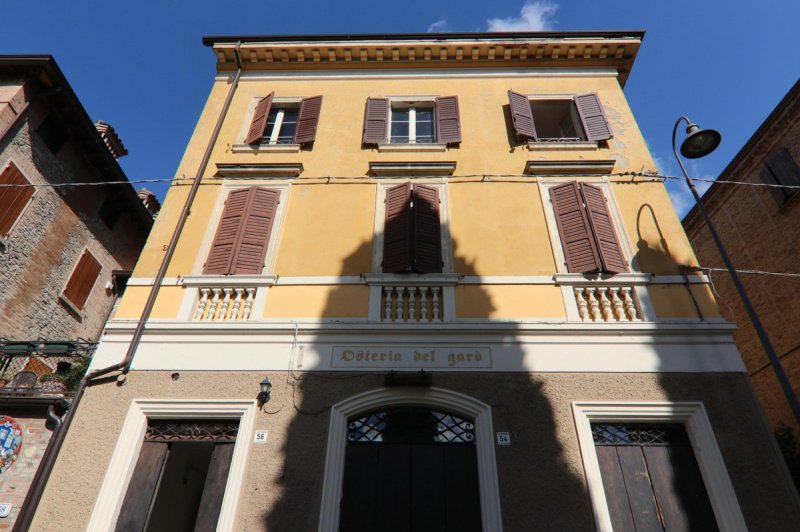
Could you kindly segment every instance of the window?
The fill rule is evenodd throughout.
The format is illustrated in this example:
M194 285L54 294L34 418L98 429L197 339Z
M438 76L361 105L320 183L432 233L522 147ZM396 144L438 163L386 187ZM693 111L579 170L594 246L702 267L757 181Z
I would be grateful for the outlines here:
M591 423L591 428L612 524L615 530L719 530L691 444L683 424L611 423Z
M458 100L456 96L445 97L410 99L390 98L367 98L362 143L367 145L396 144L456 144L461 142L461 133Z
M768 184L788 186L800 186L800 169L791 155L786 148L781 148L768 157L764 162L761 172L761 178L764 183ZM797 189L782 188L776 187L768 187L779 206L783 204L797 192Z
M73 307L78 311L83 310L86 302L94 286L102 268L100 264L87 248L81 256L70 277L61 295Z
M204 275L230 275L243 274L256 275L262 273L268 245L278 206L280 193L276 190L259 187L251 187L232 191L228 196L204 270Z
M152 419L148 421L143 444L118 517L115 530L196 530L210 528L215 529L219 517L239 426L238 420L224 419L189 420L185 419Z
M574 402L573 410L585 473L598 531L630 530L747 530L745 523L710 422L702 404L698 402L632 402L628 403Z
M304 98L294 102L286 102L276 101L274 93L271 93L257 103L250 127L245 140L246 144L295 144L306 145L314 142L321 110L322 96Z
M614 273L628 272L628 266L618 239L603 190L595 185L573 181L551 187L549 192L568 272L575 273L593 273L597 272Z
M386 189L382 271L386 273L441 273L443 265L442 256L439 190L436 187L408 182Z
M33 195L35 189L31 186L9 186L5 187L0 187L0 239L7 237L14 225ZM29 185L30 183L16 166L13 162L9 162L5 169L0 174L0 185Z
M424 407L397 406L377 410L350 418L348 426L339 529L368 531L395 530L481 530L481 510L474 422L452 413Z
M597 94L593 93L579 95L569 98L542 98L519 94L509 90L510 109L514 128L518 136L537 142L578 142L585 141L594 142L611 139L612 135L607 119Z
M51 112L43 122L38 126L37 133L51 152L56 156L67 140L67 133L64 128L62 119L54 113Z
M119 207L119 201L117 197L113 196L108 196L103 202L97 214L100 219L109 230L113 230L120 218L122 211Z

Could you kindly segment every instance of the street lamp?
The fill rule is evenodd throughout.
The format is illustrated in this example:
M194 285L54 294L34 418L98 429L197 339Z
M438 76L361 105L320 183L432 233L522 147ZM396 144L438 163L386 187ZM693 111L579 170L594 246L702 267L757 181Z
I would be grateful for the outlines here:
M673 129L672 142L673 151L685 178L686 183L690 190L711 234L715 244L724 262L766 353L789 405L793 412L796 421L800 426L800 403L788 379L779 359L733 264L707 211L702 202L699 194L687 173L676 147L676 138L678 127L683 120L687 125L686 132L687 136L682 143L680 151L687 158L693 159L703 157L712 152L720 144L721 138L720 133L714 130L704 130L682 115L676 122Z

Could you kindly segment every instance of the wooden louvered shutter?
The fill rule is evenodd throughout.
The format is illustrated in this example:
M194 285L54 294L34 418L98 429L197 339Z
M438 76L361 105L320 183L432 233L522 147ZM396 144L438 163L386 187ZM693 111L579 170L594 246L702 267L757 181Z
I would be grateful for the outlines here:
M301 103L298 115L298 120L293 141L296 144L305 144L314 142L321 109L322 96L314 96L316 97L304 98Z
M602 269L602 265L577 183L572 181L549 189L552 203L568 271L574 273L587 273L596 272Z
M226 275L230 273L233 258L242 220L248 203L251 189L233 190L228 196L218 228L203 273L207 275Z
M63 292L63 296L67 298L76 307L80 310L84 309L85 304L102 268L100 264L88 250L84 250Z
M413 210L414 216L413 239L413 264L415 272L424 273L442 273L442 265L441 232L439 210L440 201L437 188L423 185L415 185L413 193Z
M389 115L389 101L385 98L368 98L366 103L362 142L364 144L378 144L387 142Z
M456 96L451 96L447 97L438 97L436 101L435 116L436 114L437 142L451 144L460 143L462 139L460 123L458 97Z
M383 258L382 264L384 273L402 273L410 271L412 267L411 260L412 237L411 232L412 228L410 208L411 198L411 183L406 183L386 189Z
M532 110L530 102L527 96L510 91L508 91L512 121L517 135L527 137L536 140L538 136L535 128Z
M260 143L264 133L272 102L274 95L274 91L258 102L256 106L250 128L244 143L251 144Z
M800 169L786 148L781 148L766 159L762 168L761 175L762 179L765 183L792 186L796 186L800 185ZM794 189L768 187L773 196L780 206L797 191Z
M604 271L610 273L619 273L628 271L628 267L617 236L613 224L604 194L599 187L586 183L581 183L581 189L588 216Z
M268 244L278 205L279 191L261 188L248 189L249 194L248 203L241 221L234 253L231 263L230 274L247 274L254 275L262 272Z
M586 134L587 140L593 142L610 139L613 136L602 106L596 93L589 93L574 97L575 104Z
M0 187L0 237L4 237L8 236L9 232L33 194L34 188L30 186L14 186L12 187ZM9 163L8 167L0 174L0 184L19 185L31 184L13 163Z

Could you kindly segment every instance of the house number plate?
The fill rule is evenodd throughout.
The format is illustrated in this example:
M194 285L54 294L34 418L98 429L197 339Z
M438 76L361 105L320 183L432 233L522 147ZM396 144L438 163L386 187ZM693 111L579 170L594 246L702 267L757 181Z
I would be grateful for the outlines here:
M497 432L496 436L497 438L497 444L503 446L510 446L511 442L510 433L508 432Z
M256 430L255 433L254 438L254 442L260 444L266 443L267 441L268 431L266 430Z

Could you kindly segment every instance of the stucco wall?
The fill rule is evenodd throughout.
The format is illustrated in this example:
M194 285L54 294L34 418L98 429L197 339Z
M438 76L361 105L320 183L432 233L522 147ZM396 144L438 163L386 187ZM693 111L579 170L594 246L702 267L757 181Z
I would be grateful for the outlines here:
M800 521L800 506L759 411L752 398L743 374L509 374L459 375L435 373L433 385L463 393L491 405L494 430L512 432L512 446L495 448L504 526L507 531L550 530L590 530L594 526L571 406L571 401L703 401L750 531L789 530ZM236 530L316 530L320 500L330 406L346 398L383 385L382 374L301 374L287 380L287 374L273 371L268 375L274 386L271 401L257 415L254 428L269 430L268 444L251 446L237 519ZM184 372L174 381L169 372L131 372L122 387L111 379L88 389L69 433L33 524L33 530L79 530L85 527L132 398L254 398L264 373L226 373Z

